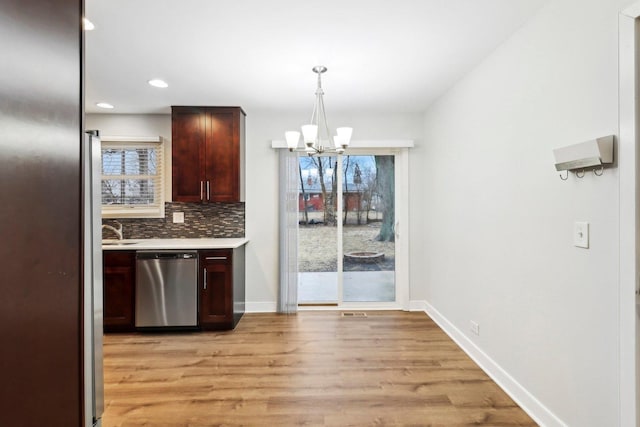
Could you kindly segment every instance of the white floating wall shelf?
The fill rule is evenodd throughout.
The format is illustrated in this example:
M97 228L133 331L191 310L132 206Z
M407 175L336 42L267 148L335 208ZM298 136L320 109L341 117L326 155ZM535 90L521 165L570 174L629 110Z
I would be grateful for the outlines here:
M613 163L613 154L614 136L611 135L553 150L555 161L555 166L557 171L565 171L582 170L593 167L601 167Z

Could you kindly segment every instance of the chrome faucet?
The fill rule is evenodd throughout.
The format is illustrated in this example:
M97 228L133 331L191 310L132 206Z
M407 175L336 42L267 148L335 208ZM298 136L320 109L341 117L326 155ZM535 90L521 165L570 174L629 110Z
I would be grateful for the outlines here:
M118 225L117 229L114 227L110 225L104 224L102 225L102 229L106 229L110 230L115 233L118 239L119 240L123 240L123 225L117 221L113 222Z

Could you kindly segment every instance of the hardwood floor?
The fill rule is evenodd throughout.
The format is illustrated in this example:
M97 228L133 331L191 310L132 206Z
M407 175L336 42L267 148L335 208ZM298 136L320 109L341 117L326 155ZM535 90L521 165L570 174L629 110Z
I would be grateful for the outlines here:
M152 426L157 427L198 427L219 425L274 426L305 425L347 426L386 425L442 426L482 425L487 426L532 426L536 424L423 313L393 312L367 312L367 317L342 317L339 312L301 312L292 316L273 314L246 314L234 331L168 334L113 334L105 336L105 400L104 427Z

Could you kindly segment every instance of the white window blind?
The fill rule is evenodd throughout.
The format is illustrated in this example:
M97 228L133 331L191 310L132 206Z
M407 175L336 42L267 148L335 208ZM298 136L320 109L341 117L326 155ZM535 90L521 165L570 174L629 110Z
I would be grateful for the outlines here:
M134 141L121 140L116 141L103 138L101 146L102 158L102 209L103 217L164 217L164 171L163 144L161 138L153 138L149 141L142 141L138 138Z

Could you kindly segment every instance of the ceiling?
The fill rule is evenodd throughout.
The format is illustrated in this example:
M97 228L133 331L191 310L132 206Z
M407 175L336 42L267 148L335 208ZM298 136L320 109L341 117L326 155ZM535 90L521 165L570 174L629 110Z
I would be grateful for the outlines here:
M319 2L293 0L86 0L86 15L97 27L86 33L86 111L105 113L170 113L170 105L242 106L245 110L292 111L312 108L317 76L310 70L315 65L325 65L329 70L322 76L327 111L362 112L421 112L527 21L547 0L326 0ZM152 88L146 82L154 77L164 79L170 86L165 89ZM94 105L102 101L114 104L114 110L101 110Z

